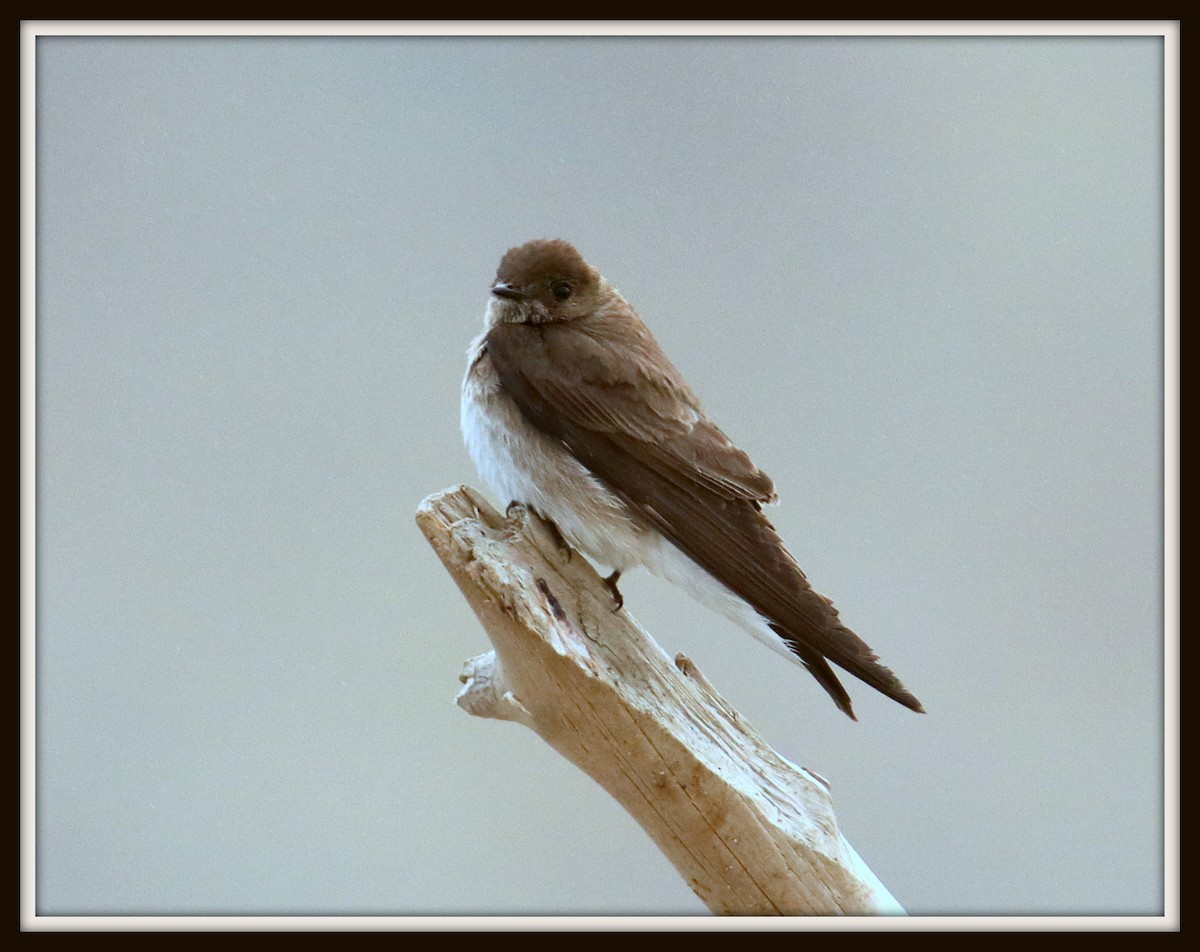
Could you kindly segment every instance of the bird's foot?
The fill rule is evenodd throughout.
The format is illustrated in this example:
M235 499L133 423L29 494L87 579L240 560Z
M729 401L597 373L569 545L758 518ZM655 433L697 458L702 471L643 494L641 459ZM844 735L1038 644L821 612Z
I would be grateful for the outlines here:
M528 507L542 522L548 530L560 552L564 557L566 561L570 561L573 554L573 549L553 520L550 519L532 507Z
M624 598L618 587L617 583L621 574L620 570L614 570L609 576L604 579L604 583L611 593L615 602L613 613L620 611L624 604Z

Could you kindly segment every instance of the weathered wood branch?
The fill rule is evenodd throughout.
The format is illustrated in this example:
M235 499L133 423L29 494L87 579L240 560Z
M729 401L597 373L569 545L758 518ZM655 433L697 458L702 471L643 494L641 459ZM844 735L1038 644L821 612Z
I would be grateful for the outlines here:
M647 832L712 911L723 914L903 914L903 910L839 832L825 781L774 752L682 654L671 660L625 610L615 612L613 595L585 558L566 547L550 527L518 506L504 518L469 486L430 495L419 507L416 521L475 610L495 649L466 662L458 704L473 714L525 724L613 795Z

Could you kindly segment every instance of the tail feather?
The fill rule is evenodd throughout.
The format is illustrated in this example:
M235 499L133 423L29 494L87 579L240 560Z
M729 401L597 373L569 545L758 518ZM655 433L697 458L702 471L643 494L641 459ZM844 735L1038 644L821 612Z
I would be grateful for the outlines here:
M768 623L770 628L779 636L832 698L837 707L853 720L858 720L853 711L851 698L826 660L821 654L787 635L785 631L773 623Z
M831 658L840 667L904 706L918 713L925 713L924 707L891 670L880 663L868 648L866 654ZM792 635L783 627L773 622L768 622L769 627L778 635L827 692L841 711L857 721L852 709L851 699L822 653L803 640ZM853 641L862 644L859 638L843 627Z

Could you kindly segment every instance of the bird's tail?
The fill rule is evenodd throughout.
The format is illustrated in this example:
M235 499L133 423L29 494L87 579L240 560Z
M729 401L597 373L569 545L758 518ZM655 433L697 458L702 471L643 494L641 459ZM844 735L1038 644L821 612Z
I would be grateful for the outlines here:
M828 657L845 670L900 704L918 713L924 713L924 707L892 671L878 661L877 656L858 636L843 626L839 626L839 637L835 640L838 650L828 651ZM814 648L804 639L793 636L783 627L773 622L768 622L769 627L774 631L828 693L840 710L856 721L850 697L823 654Z

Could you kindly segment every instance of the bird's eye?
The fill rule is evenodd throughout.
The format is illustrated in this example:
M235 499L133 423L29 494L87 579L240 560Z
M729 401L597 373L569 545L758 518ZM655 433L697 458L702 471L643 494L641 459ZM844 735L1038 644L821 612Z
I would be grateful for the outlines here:
M565 282L555 282L551 288L552 292L557 299L562 300L566 300L572 294L572 288L570 284Z

